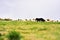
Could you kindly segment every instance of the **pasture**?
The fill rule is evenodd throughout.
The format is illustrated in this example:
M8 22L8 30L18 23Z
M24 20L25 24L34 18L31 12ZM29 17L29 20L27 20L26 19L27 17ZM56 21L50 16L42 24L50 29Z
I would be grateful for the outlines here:
M1 36L4 40L8 40L6 36L10 31L14 30L20 33L21 35L21 40L60 40L60 22L39 22L25 21L0 21L0 33L3 35Z

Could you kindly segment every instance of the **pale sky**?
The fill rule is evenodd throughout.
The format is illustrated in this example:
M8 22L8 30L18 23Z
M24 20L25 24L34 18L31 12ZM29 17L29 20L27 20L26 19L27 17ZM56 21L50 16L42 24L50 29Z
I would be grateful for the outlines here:
M16 19L21 18L25 19L26 18L36 18L37 17L42 18L40 17L45 18L56 19L60 19L60 0L0 0L0 18L11 18Z

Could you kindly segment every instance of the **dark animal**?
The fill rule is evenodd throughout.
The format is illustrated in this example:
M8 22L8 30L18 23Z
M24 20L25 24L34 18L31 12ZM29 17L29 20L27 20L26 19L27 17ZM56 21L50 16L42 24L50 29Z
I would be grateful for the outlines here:
M3 20L8 21L12 21L12 19L6 18Z
M42 18L38 18L34 19L38 22L42 21L40 22L44 22L46 21Z

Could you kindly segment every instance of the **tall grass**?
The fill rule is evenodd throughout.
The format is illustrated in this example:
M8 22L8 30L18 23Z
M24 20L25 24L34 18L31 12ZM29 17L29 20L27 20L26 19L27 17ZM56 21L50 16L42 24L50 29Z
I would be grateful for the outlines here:
M8 40L21 40L21 36L20 33L19 33L15 31L10 31L7 36Z
M60 40L60 22L33 22L33 21L0 21L0 32L3 33L5 32L6 35L7 35L7 39L6 40L21 40L22 39L22 40ZM0 40L3 40L3 36L0 36ZM23 38L21 38L21 35L23 36ZM5 34L4 37L6 38ZM21 32L19 33L19 32ZM17 32L18 31L18 32ZM20 33L21 33L21 34Z
M0 40L4 40L4 39L1 33L0 34Z

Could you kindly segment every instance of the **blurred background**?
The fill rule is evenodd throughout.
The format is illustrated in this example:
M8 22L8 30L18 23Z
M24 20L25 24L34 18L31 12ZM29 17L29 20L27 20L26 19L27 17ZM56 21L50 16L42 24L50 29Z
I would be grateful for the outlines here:
M27 19L36 18L43 18L47 19L47 18L51 19L58 20L60 19L60 0L0 0L0 18L7 18L18 19L18 18L22 19L26 19L27 17Z

